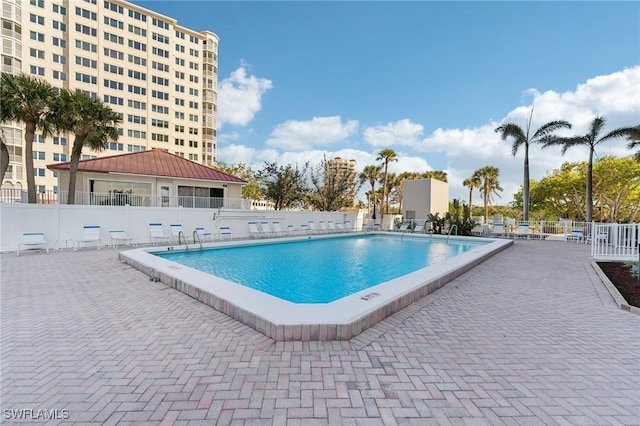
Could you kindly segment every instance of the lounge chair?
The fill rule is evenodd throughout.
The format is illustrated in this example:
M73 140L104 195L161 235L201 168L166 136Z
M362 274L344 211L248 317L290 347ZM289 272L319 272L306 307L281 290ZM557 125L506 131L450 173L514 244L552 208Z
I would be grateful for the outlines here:
M128 246L132 243L133 239L126 234L123 230L110 230L109 233L110 241L110 245L114 248L118 248L118 244L124 244Z
M314 221L308 221L307 232L310 233L317 233L318 230L317 229L315 226Z
M171 238L174 243L178 243L183 242L186 244L186 237L184 233L183 228L181 224L170 224Z
M328 231L328 229L324 221L319 221L318 227L319 225L319 231L322 233L327 233Z
M168 242L171 237L164 234L163 227L161 223L149 223L149 230L150 240L154 245L158 243L164 242Z
M580 229L573 229L570 234L566 235L565 240L565 242L569 242L569 241L578 243L583 241L583 238L586 242L586 239L584 239L584 232Z
M18 246L17 252L17 256L19 256L21 250L43 249L49 254L49 247L47 242L42 232L28 232L22 234L22 242Z
M226 238L231 239L232 239L232 235L231 230L229 226L220 226L219 229L220 238L221 240Z
M279 235L281 236L285 234L285 232L282 228L279 221L273 221L271 225L273 230L273 234L275 235Z
M512 234L514 238L522 238L529 239L529 227L528 223L522 223L518 225L518 231Z
M345 232L350 232L354 230L354 229L353 225L351 221L348 220L344 222L344 228Z
M409 231L410 222L403 222L398 229L398 232L405 232Z
M335 226L336 231L339 232L346 232L345 227L343 223L336 223Z
M503 223L496 223L493 225L493 229L490 234L490 235L496 237L504 237L504 232L505 232Z
M416 224L412 232L415 233L423 233L425 232L423 224Z
M300 234L300 229L291 224L290 224L288 225L287 226L287 231L286 231L288 235L293 235Z
M271 230L268 222L266 221L262 221L264 222L260 222L260 232L261 232L263 236L267 237L272 235L272 231Z
M253 221L252 222L248 222L249 232L250 237L253 238L258 238L262 236L262 233L257 222Z
M195 239L199 239L199 242L202 242L213 241L213 233L212 233L208 231L203 227L196 227L194 230L194 243L196 242Z
M307 224L301 224L300 227L300 231L301 235L302 233L306 234L310 232Z
M77 250L82 248L83 245L96 245L98 250L100 250L102 245L100 237L100 226L96 225L84 225L83 228L83 233L82 238L77 241L75 249Z

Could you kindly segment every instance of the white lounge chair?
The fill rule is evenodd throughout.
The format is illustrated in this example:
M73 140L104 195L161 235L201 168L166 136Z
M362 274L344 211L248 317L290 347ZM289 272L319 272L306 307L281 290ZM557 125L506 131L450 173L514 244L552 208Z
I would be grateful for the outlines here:
M409 231L410 222L402 222L398 230L398 232L404 232Z
M114 248L118 248L118 244L124 244L128 246L132 244L133 239L126 234L123 230L110 230L109 233L110 241L110 245Z
M258 222L252 221L253 222L248 222L249 232L250 237L254 238L258 238L262 236L262 233L259 227Z
M328 228L325 222L323 221L319 221L318 226L320 234L321 233L326 233L328 232Z
M195 238L199 238L199 241L202 242L213 241L213 233L212 233L208 231L203 227L197 227L194 229L194 243L196 243Z
M300 229L291 224L290 224L288 225L287 226L287 232L286 230L287 235L293 235L300 234Z
M275 221L271 223L271 225L273 232L274 236L281 236L285 234L285 231L283 230L279 221Z
M584 232L580 229L573 229L570 234L568 234L565 238L565 242L569 242L569 241L578 243L583 241L585 239Z
M171 237L165 235L162 224L160 223L149 223L149 234L151 243L155 244L163 242L168 242Z
M170 224L169 227L171 232L171 236L172 242L179 244L180 242L184 242L186 245L186 236L185 236L183 228L181 224Z
M76 241L76 250L81 249L85 245L96 245L98 250L100 250L102 245L100 237L100 226L96 225L84 225L83 228L83 233L82 238Z
M231 239L232 239L232 235L231 230L229 226L220 226L219 229L220 238L221 240L226 238Z
M261 221L263 222L260 222L260 228L259 226L260 231L263 236L268 237L272 235L272 231L270 227L269 222L265 221Z
M518 231L512 234L514 238L522 238L529 239L529 227L528 223L522 223L518 225Z
M502 223L496 223L493 225L493 229L491 232L491 236L499 237L503 237L504 235L504 224Z
M314 221L308 221L307 230L307 232L311 234L312 233L317 233L318 231L318 230L315 226L315 225Z
M415 233L423 233L425 232L424 228L424 224L416 224L412 232Z
M49 253L49 247L47 242L42 232L28 232L22 234L22 240L18 247L17 252L17 256L19 256L21 250L26 250L41 249L46 250L47 254Z
M350 232L354 230L354 229L353 225L351 221L347 220L348 221L345 221L343 225L344 227L344 231L346 232Z

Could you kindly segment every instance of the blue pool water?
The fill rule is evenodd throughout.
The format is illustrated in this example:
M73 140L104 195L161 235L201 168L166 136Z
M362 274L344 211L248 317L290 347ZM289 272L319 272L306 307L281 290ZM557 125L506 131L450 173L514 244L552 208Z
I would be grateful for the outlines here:
M209 249L200 251L162 253L157 255L168 260L208 273L294 303L328 303L372 286L391 280L468 251L486 243L473 241L442 241L428 239L370 234L337 238L318 239L234 247Z

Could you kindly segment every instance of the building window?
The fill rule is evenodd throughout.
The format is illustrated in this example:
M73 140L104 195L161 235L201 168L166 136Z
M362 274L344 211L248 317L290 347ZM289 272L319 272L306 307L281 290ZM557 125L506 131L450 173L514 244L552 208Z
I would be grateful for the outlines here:
M132 63L139 65L146 66L146 59L144 58L129 54L128 56L128 60L131 64Z
M123 7L114 3L108 1L104 1L104 8L108 10L110 10L116 12L120 14L123 14Z
M189 140L189 147L196 148L198 148L198 141L194 140Z
M141 72L132 70L128 70L128 75L129 77L134 79L146 81L146 73Z
M97 20L97 16L95 12L92 12L83 8L77 7L75 7L75 14L78 16L89 19L95 21Z
M185 77L185 76L184 72L175 71L175 77L179 79L184 79Z
M59 162L66 162L67 160L67 154L61 153L54 153L53 156L53 160Z
M147 103L134 100L128 100L128 107L141 110L146 110L146 104Z
M97 52L97 46L98 45L87 42L79 40L75 40L75 47L83 50L88 51L95 53ZM105 49L105 55L106 53L106 49Z
M143 95L146 95L146 88L134 85L128 85L128 91L131 93Z
M34 14L30 14L30 22L39 24L40 25L44 25L44 17Z
M113 49L105 48L104 49L104 55L113 58L121 60L125 59L124 58L124 53Z
M123 98L114 96L106 95L104 95L104 102L107 103L115 105L123 105Z
M76 71L76 81L80 81L82 82L96 85L97 83L97 78L98 77L87 74L81 73L77 73Z
M45 152L37 151L33 151L32 154L33 159L36 160L45 160Z
M168 107L154 104L152 104L151 107L152 112L155 112L163 114L167 114L169 113L169 109Z
M52 24L53 28L59 30L63 32L66 32L66 24L55 20L53 20Z
M174 140L174 144L178 146L184 146L184 139L180 139L176 138Z
M104 19L104 23L107 25L114 27L114 28L123 29L124 24L123 22L116 19L105 16Z
M34 168L34 176L39 177L45 177L45 169L43 168Z
M34 143L42 143L42 145L45 141L45 139L43 135L41 134L34 134Z
M66 16L67 12L66 7L61 6L56 4L53 4L52 7L53 12L58 13L64 16Z
M67 138L65 137L60 137L56 136L54 137L53 138L53 144L56 145L66 146L67 144Z
M123 90L123 83L121 82L116 81L112 80L104 79L104 87L110 88L116 90Z
M52 74L54 79L60 80L62 81L66 81L67 79L66 73L60 71L54 70Z
M129 47L137 50L146 51L146 45L147 44L132 40L128 40L128 45Z
M175 132L184 133L184 126L180 125L175 125L174 128Z
M40 42L44 42L45 37L43 33L39 33L34 31L30 31L30 39L39 41Z
M127 121L132 123L139 124L146 124L146 117L136 115L128 114L127 118L129 119Z
M184 113L182 112L176 111L175 113L175 117L176 119L180 119L183 120L184 118Z
M45 72L44 67L39 67L32 65L30 67L30 73L35 75L44 76Z
M128 27L128 31L134 34L146 37L146 29L141 28L137 26L129 24Z
M52 55L53 59L54 64L55 63L66 64L66 57L61 55L55 54Z
M127 147L127 151L130 152L138 152L145 151L145 146L136 145L128 144Z
M40 59L44 59L45 55L45 54L44 50L37 49L33 48L30 48L30 55L31 57L35 57Z
M124 145L122 143L114 142L105 142L104 144L104 148L108 150L121 151L125 150L124 149Z
M92 37L96 37L97 35L97 29L84 25L76 23L75 27L76 31L77 32L92 36Z
M123 75L123 67L120 67L118 66L105 63L104 66L104 71L112 73L119 75Z
M155 42L156 41L166 44L169 44L169 37L153 32L152 34L152 38Z
M57 37L53 37L52 40L54 46L57 46L62 48L66 48L67 43L66 40L61 39Z
M131 10L129 10L128 13L129 17L131 17L137 20L144 22L146 22L146 15L143 14L137 11Z
M122 45L124 44L124 38L120 36L106 32L104 32L104 40L111 41L111 42L116 43Z
M189 156L189 160L196 161L198 161L198 154L191 154L190 152Z
M44 8L44 0L30 0L30 4L37 7L42 8Z
M144 131L132 130L130 129L127 131L128 137L140 139L146 139L146 132Z
M169 97L168 93L163 92L154 90L152 92L152 97L164 100L168 100L169 98Z

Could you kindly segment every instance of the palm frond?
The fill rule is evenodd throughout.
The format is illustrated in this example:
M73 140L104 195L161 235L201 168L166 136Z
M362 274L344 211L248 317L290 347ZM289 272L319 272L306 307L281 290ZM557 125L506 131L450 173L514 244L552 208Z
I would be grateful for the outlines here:
M622 137L630 139L634 137L640 126L636 126L634 127L629 127L619 128L612 131L598 140L598 143L613 139Z
M532 142L538 139L548 135L560 129L566 128L571 130L572 126L569 122L562 120L555 120L557 121L552 121L545 124L539 128L537 130L534 134L531 140Z

